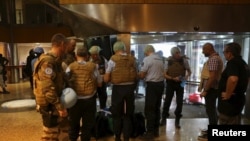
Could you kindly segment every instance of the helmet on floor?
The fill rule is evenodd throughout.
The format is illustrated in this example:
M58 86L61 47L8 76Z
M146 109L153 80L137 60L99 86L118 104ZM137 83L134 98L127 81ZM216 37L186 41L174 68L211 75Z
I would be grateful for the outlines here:
M62 93L61 98L61 102L65 107L66 108L70 108L74 106L76 104L77 100L77 95L73 89L71 88L65 88Z

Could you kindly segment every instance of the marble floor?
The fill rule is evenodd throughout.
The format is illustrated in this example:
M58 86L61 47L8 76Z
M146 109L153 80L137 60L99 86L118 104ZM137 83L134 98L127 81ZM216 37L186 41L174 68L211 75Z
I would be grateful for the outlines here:
M40 135L42 130L41 118L39 113L35 109L35 104L33 99L34 97L28 82L26 81L22 81L14 84L8 84L7 88L10 94L0 94L0 105L1 103L0 112L0 140L5 141L37 141L40 139ZM206 128L207 124L207 118L181 118L181 127L179 130L175 129L174 123L174 119L172 118L167 120L167 125L160 128L160 137L156 138L155 137L155 141L196 141L197 137L200 133L200 129ZM114 136L102 138L98 141L114 141ZM68 141L67 134L60 134L60 141ZM248 119L242 119L243 124L250 123ZM133 141L141 141L138 137L130 140ZM11 103L14 102L15 104Z

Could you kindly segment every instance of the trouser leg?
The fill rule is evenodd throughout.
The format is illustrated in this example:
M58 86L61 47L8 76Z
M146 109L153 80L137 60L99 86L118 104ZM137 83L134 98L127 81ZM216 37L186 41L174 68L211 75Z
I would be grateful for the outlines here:
M214 89L210 89L207 94L205 98L205 105L207 116L208 114L209 125L217 125L218 119L216 104L217 96L218 91Z
M168 84L166 90L166 96L163 104L162 119L167 119L165 118L169 117L169 110L172 100L174 93L174 89L171 84Z
M59 131L58 127L49 128L44 126L43 129L43 133L41 139L43 141L59 141L59 137L58 139L59 135Z
M97 90L99 100L100 104L100 109L102 109L106 108L107 97L107 93L106 88L107 88L105 83L101 86L103 87L98 87Z

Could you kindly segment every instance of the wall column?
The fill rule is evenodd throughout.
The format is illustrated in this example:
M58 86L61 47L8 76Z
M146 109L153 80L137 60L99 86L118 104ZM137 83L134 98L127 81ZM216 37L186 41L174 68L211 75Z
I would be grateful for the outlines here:
M17 44L10 43L5 46L5 53L6 57L9 61L9 64L5 67L7 67L7 79L8 83L18 83L20 80L20 71L21 73L20 69L22 68L19 64L19 58L18 60L19 56L18 55Z

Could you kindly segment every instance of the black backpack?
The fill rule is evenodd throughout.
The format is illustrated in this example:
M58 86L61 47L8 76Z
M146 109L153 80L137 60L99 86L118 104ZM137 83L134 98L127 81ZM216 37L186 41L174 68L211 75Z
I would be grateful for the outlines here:
M95 125L93 129L92 130L92 136L96 138L96 140L102 137L109 136L113 135L114 134L113 127L113 123L111 112L103 110L99 110L101 111L97 112Z

